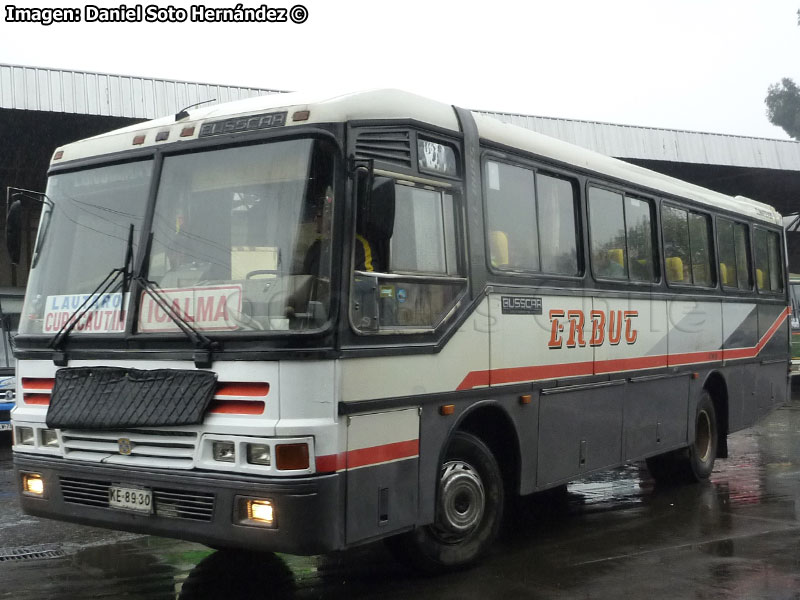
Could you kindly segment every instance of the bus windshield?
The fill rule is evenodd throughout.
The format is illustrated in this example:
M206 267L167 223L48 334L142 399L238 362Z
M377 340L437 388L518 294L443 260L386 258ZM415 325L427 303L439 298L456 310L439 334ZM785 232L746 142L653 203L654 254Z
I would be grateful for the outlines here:
M160 171L149 243L139 246L154 169L150 160L107 166L53 176L47 192L55 207L43 216L34 256L24 321L20 333L56 334L113 268L123 268L132 225L134 257L147 250L143 274L152 284L150 294L140 289L135 329L139 334L180 332L171 311L200 331L216 332L318 330L327 321L330 284L333 195L333 151L328 144L310 138L223 148L165 156ZM136 303L118 286L98 297L71 333L121 334L125 331L125 311Z

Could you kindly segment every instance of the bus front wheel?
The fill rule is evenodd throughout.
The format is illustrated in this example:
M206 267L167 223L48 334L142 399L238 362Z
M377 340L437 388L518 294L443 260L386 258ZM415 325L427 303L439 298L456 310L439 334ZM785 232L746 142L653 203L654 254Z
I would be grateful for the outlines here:
M429 573L436 573L465 567L473 563L483 555L497 536L502 519L504 500L504 488L500 469L491 451L481 439L467 432L456 432L450 442L440 468L437 490L435 519L433 523L389 539L389 546L398 558L417 569Z
M679 450L647 459L647 466L653 478L660 483L698 482L708 479L712 472L717 454L718 436L718 426L714 404L708 391L704 390L698 401L695 416L695 440L689 447Z

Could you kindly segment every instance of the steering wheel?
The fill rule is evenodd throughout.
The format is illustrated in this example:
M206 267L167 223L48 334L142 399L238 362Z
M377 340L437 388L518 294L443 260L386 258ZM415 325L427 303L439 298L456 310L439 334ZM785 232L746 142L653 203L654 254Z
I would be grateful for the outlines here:
M260 269L251 271L246 274L246 279L250 279L260 275L277 275L279 274L278 270L270 269Z

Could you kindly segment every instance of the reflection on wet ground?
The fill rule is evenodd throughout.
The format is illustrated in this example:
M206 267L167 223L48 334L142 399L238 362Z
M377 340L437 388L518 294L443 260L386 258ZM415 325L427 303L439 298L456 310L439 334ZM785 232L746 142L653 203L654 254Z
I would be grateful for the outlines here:
M183 600L214 598L343 598L420 599L603 598L800 599L800 401L767 417L758 427L730 436L730 459L721 461L708 484L666 489L656 488L643 465L634 464L522 501L500 543L483 563L468 571L433 578L419 577L394 562L381 543L323 557L296 557L213 551L192 543L90 529L24 517L19 512L10 481L10 452L0 448L0 598L179 598Z

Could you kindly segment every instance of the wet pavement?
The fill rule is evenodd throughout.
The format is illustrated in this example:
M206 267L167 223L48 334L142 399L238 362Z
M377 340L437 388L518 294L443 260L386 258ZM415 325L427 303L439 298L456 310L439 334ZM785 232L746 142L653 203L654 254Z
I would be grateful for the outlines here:
M643 465L633 464L522 502L513 523L487 559L471 570L432 578L416 576L393 561L381 543L326 557L298 557L215 552L197 544L70 525L24 516L19 510L10 470L11 458L7 439L0 439L0 598L28 599L85 598L141 599L258 598L339 599L366 598L427 600L545 598L612 599L800 599L800 394L796 387L792 404L771 414L757 426L729 437L730 459L719 461L709 483L666 489L655 488Z

